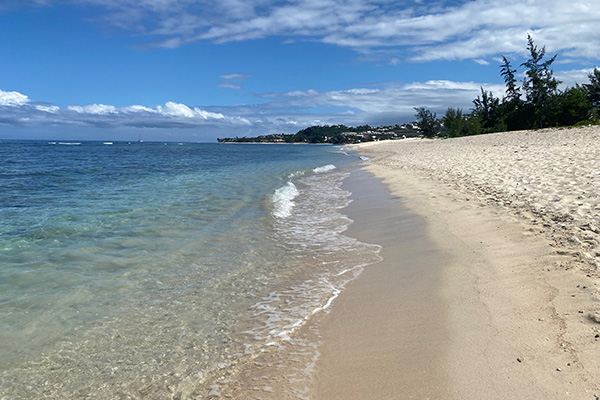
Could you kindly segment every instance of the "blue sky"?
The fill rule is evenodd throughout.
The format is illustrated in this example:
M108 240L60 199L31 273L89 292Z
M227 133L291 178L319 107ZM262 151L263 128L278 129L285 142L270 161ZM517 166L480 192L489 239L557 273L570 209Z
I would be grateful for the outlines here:
M481 86L501 96L504 88L499 72L499 58L505 54L517 68L526 56L527 34L531 34L538 45L545 45L549 55L559 53L553 70L564 86L587 82L586 74L600 63L600 8L594 0L486 0L464 1L315 0L293 1L241 0L1 0L0 9L0 138L134 140L141 134L147 140L214 141L216 137L245 136L282 132L292 133L312 124L392 124L413 121L414 107L427 107L441 115L448 106L469 109Z

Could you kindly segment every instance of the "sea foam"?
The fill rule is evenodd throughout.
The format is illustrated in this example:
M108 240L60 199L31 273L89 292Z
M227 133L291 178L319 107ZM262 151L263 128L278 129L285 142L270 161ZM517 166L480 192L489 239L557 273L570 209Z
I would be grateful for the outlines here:
M291 181L287 181L286 185L276 190L273 196L273 202L274 206L273 215L278 218L286 218L290 216L293 208L295 206L294 199L299 193L295 185Z
M336 169L336 166L332 164L329 164L324 166L318 167L314 169L313 170L314 173L322 173L330 171Z

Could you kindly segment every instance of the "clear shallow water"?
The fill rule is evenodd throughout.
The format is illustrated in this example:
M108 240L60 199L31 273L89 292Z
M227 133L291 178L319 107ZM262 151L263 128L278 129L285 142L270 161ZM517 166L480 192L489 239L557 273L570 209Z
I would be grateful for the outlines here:
M363 244L342 234L351 221L339 212L348 202L349 193L341 189L341 183L355 165L356 158L333 146L183 144L128 143L64 145L41 142L0 143L0 386L0 394L14 398L117 397L174 398L218 396L218 378L272 347L279 348L294 340L296 331L312 316L326 310L334 298L364 266L377 261L378 246ZM310 350L307 359L314 359L315 351ZM306 349L314 349L314 343L306 343Z

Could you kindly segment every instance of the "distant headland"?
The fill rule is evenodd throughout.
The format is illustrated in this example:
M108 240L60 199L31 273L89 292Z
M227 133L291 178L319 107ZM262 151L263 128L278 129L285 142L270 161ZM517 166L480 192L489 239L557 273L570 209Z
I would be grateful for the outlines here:
M305 129L301 130L294 134L275 134L263 135L255 137L248 137L220 138L216 140L220 143L309 143L348 144L374 141L381 140L389 140L400 139L408 137L415 137L420 135L419 129L413 122L408 124L388 126L372 127L368 125L363 125L355 127L349 127L344 125L322 126L312 126Z

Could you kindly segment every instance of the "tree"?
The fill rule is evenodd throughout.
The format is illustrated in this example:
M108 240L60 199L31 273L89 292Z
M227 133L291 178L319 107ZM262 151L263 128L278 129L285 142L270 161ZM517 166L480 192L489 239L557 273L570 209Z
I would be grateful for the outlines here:
M457 108L455 109L450 107L447 110L442 120L447 130L448 137L455 137L463 135L463 128L464 124L462 110Z
M416 112L415 116L417 119L416 123L419 128L425 137L431 138L437 135L439 131L439 124L436 118L436 114L422 107L414 107Z
M598 108L600 107L600 69L594 67L594 71L587 76L590 80L590 84L584 84L583 86L586 92L586 97L592 106Z
M579 87L573 87L565 90L551 99L549 107L550 114L549 124L560 126L569 126L588 119L592 108L586 97L586 92Z
M498 130L513 130L526 129L530 127L529 119L527 115L525 104L521 98L521 92L515 76L517 70L512 68L511 64L505 56L502 56L503 62L500 66L502 75L506 85L506 94L503 98L497 110Z
M487 133L496 131L496 127L498 120L498 116L499 98L494 98L492 91L487 91L481 87L481 98L479 95L473 102L474 106L473 113L479 116L481 122L484 130Z
M472 113L465 116L464 120L463 131L465 135L476 135L484 133L482 125L480 116L475 113Z
M532 37L528 34L528 49L530 53L530 58L520 65L527 68L526 75L523 84L524 89L528 103L533 106L534 114L534 123L537 127L541 128L547 125L548 117L548 104L551 97L556 94L560 81L553 77L553 72L550 68L556 58L556 54L548 60L543 61L546 52L544 47L540 50L534 43Z
M515 74L517 71L511 67L510 63L505 56L502 56L503 60L503 64L501 66L501 75L503 76L506 86L506 96L503 100L503 102L510 102L514 103L520 101L521 93L516 81Z

